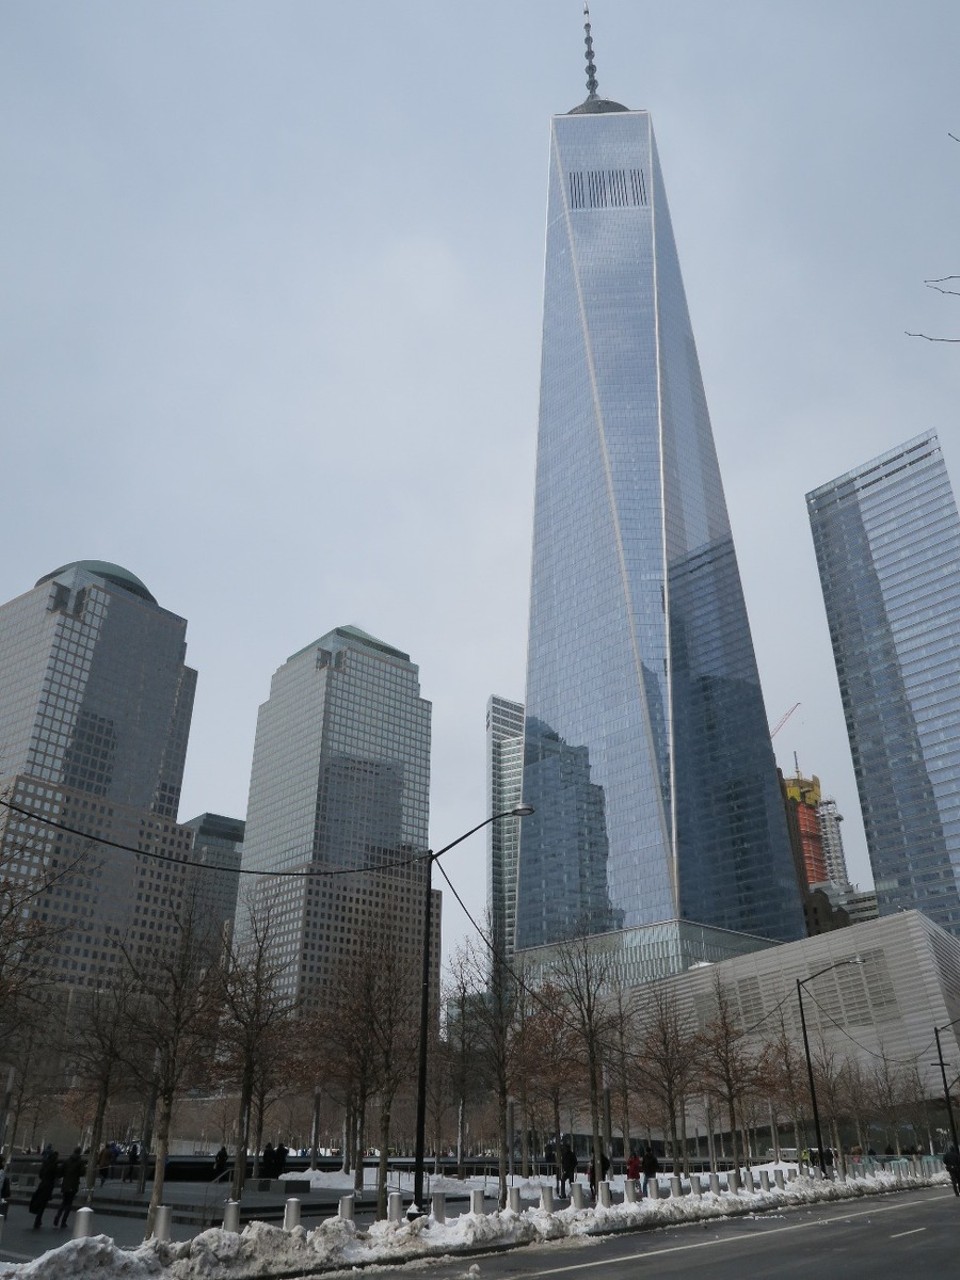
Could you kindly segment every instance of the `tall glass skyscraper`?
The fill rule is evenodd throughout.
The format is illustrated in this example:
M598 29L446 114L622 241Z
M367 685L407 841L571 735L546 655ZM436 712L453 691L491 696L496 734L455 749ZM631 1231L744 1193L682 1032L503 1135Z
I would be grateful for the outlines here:
M0 796L15 808L0 811L0 837L5 875L36 876L42 866L47 884L31 904L38 917L60 929L51 968L59 979L77 986L100 986L117 969L119 940L133 956L145 956L175 931L187 883L181 862L190 857L193 833L176 822L197 674L186 663L186 620L161 607L141 580L117 564L87 560L64 565L41 578L31 590L0 607ZM173 861L160 860L95 843L97 837L146 851L152 849ZM90 833L89 841L61 828ZM33 813L58 825L31 819Z
M526 706L524 799L537 809L522 828L517 917L517 947L547 946L579 932L631 931L670 921L784 941L803 936L802 918L757 668L650 116L597 96L588 27L589 98L580 106L552 120ZM685 951L676 939L691 930L668 929L666 969L718 955ZM713 935L721 953L732 954L746 943Z
M300 877L257 880L258 905L269 910L276 952L286 963L286 995L307 1005L318 1003L377 935L389 934L396 949L418 966L422 955L424 897L428 841L431 704L420 697L418 669L407 654L349 625L333 630L289 658L274 674L269 699L261 706L257 724L243 850L244 870L313 873ZM439 893L434 893L434 937L439 937ZM242 903L237 922L241 940L247 927ZM438 973L438 947L431 950Z
M930 431L807 494L807 503L875 884L880 915L916 907L940 925L960 937L960 531L960 520L936 434Z
M523 748L524 744L524 705L492 694L488 702L486 717L487 749L487 783L488 811L490 815L507 812L522 803ZM513 953L516 929L517 867L521 819L509 817L488 826L488 887L487 900L489 919L496 956L509 961Z

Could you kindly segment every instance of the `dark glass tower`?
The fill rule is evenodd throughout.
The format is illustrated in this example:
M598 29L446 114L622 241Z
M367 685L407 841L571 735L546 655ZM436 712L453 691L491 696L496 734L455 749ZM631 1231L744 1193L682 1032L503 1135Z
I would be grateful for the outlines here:
M943 928L960 935L960 520L936 434L930 431L809 493L807 501L880 914L917 907Z
M683 921L780 941L803 936L802 918L764 707L704 393L649 114L598 98L589 51L590 95L581 106L552 120L524 756L524 799L537 808L522 830L517 913L517 947L539 947L584 931L594 934ZM665 967L681 967L693 957L677 955Z

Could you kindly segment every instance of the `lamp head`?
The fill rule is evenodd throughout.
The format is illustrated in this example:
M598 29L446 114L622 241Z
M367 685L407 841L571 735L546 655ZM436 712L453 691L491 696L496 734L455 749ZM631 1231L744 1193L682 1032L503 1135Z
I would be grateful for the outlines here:
M534 806L526 803L522 803L511 809L511 815L520 818L532 815L535 811Z

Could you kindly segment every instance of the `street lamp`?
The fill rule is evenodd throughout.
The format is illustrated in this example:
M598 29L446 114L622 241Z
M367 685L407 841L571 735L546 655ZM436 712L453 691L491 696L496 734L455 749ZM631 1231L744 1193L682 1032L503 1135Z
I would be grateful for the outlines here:
M422 1212L424 1176L428 1044L429 1036L429 1005L432 881L432 866L438 858L479 830L493 823L508 817L522 818L534 813L533 805L519 804L510 809L490 816L436 852L428 850L426 855L427 867L424 904L424 931L422 955L422 982L420 1016L415 1161L413 1201L410 1214Z
M810 975L806 978L797 980L797 991L805 1055L808 1072L809 1086L818 1151L818 1157L822 1175L826 1178L826 1165L815 1086L813 1068L803 1005L803 987L818 977L839 967L851 964L863 963L858 955L834 963Z
M940 1033L960 1023L960 1018L941 1027L934 1028L938 1057L943 1083L945 1100L951 1131L953 1147L958 1147L958 1138L951 1098L946 1076L946 1070L940 1037Z

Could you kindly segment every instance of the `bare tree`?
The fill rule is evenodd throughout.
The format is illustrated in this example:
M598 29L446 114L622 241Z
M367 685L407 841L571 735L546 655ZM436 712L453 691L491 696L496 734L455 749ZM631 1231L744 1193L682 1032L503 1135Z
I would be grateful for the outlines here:
M703 1056L703 1076L707 1089L725 1108L731 1139L734 1165L739 1169L741 1161L740 1137L738 1133L741 1105L745 1096L754 1086L760 1072L760 1065L747 1040L731 994L716 975L714 987L714 1014L702 1032Z
M543 1101L549 1107L557 1162L559 1161L562 1138L561 1106L579 1094L582 1071L579 1055L580 1043L574 1024L567 1011L559 988L549 981L538 989L536 1001L528 1020L524 1042L524 1053L520 1066L527 1078L530 1091L534 1099Z
M176 1095L204 1070L208 1071L213 1054L223 989L220 973L211 963L211 944L206 922L200 919L195 899L188 899L184 909L175 916L176 929L168 943L149 955L137 955L127 943L122 946L134 979L135 994L127 1020L130 1033L128 1049L130 1065L156 1096L155 1145L156 1164L146 1227L146 1239L153 1233L157 1208L162 1202L172 1112Z
M637 1064L644 1089L658 1101L669 1131L675 1171L680 1150L679 1119L686 1098L700 1069L703 1045L692 1013L685 1014L678 1004L674 990L667 984L660 982L647 985L641 993L637 1016Z

